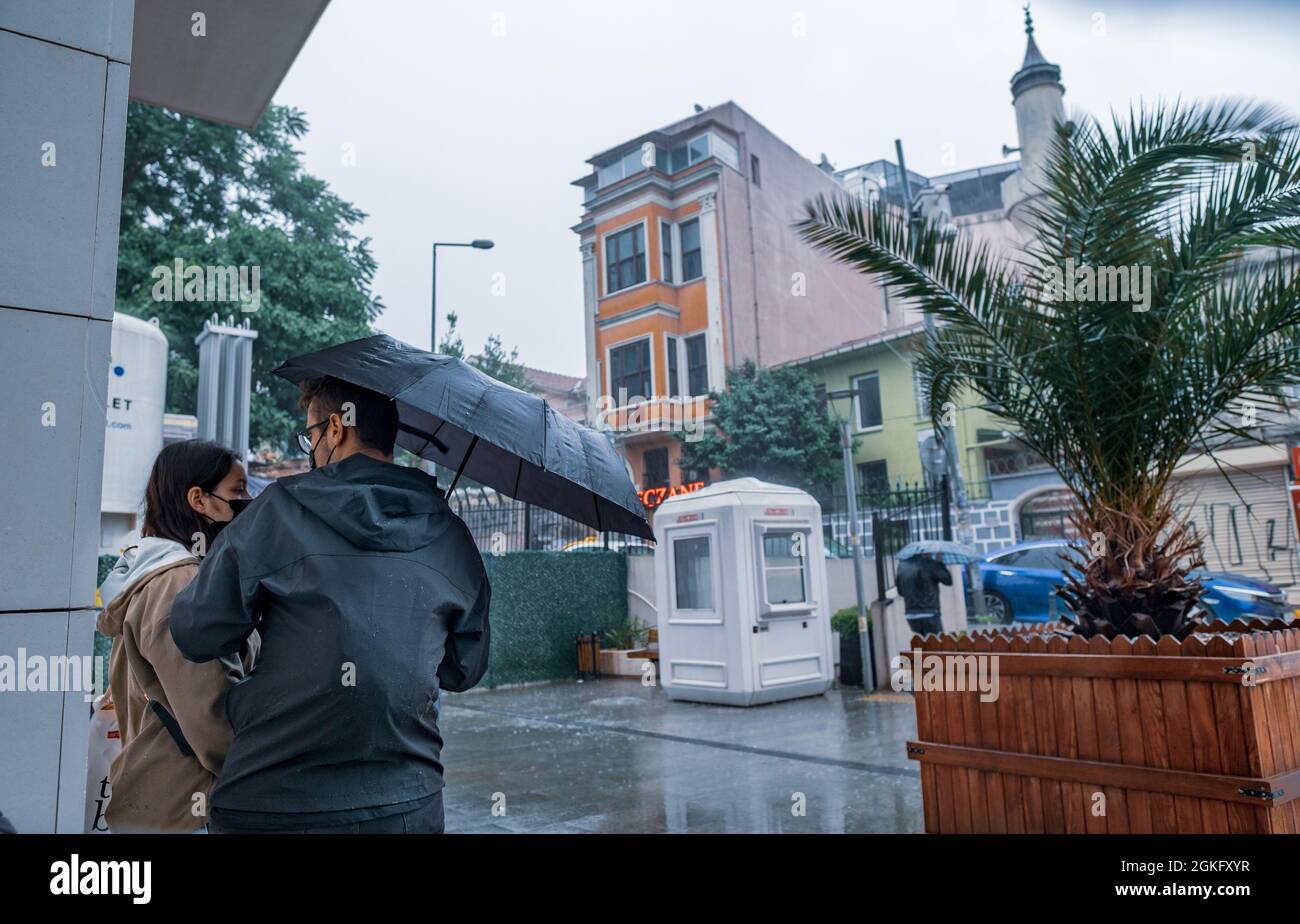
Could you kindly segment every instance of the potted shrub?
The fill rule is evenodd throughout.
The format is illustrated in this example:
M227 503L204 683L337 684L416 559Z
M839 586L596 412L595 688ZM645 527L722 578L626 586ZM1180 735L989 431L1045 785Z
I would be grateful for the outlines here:
M1295 273L1300 205L1300 141L1293 121L1262 105L1240 103L1138 107L1108 129L1090 118L1059 126L1029 208L1032 240L1014 259L880 203L819 199L799 225L807 241L879 279L935 319L917 359L938 434L951 407L974 401L996 410L1021 442L1056 470L1073 498L1073 520L1088 559L1059 592L1070 621L1038 633L1002 629L913 640L922 653L898 665L916 689L918 739L907 747L920 764L927 831L1272 832L1300 830L1300 657L1296 630L1281 624L1207 623L1192 570L1201 564L1199 537L1179 518L1171 482L1187 458L1259 436L1271 414L1287 414L1286 391L1300 382L1300 274ZM995 694L956 690L962 672L988 667Z
M601 675L636 677L640 677L646 663L644 659L629 658L629 653L642 648L647 638L648 626L633 617L624 622L604 631L600 653L600 671Z
M839 643L840 669L839 679L842 686L862 686L864 682L863 677L861 650L858 635L858 613L857 606L843 608L832 615L831 625L833 632L838 633Z

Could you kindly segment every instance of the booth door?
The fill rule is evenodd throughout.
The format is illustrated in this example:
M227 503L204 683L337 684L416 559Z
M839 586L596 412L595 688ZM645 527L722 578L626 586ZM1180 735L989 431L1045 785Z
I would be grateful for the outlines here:
M721 551L717 523L694 523L687 525L669 527L665 533L668 574L668 597L667 622L660 635L661 667L664 682L670 686L720 692L735 688L739 666L730 663L727 630L724 620L724 598L721 588Z
M754 630L751 635L756 690L773 690L824 681L832 667L826 663L826 628L816 592L820 584L814 569L825 566L812 539L812 526L805 521L781 521L755 522L753 530L757 609Z

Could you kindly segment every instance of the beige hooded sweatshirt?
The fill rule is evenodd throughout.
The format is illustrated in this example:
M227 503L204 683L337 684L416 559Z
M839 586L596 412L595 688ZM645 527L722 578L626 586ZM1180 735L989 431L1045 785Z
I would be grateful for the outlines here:
M101 587L102 610L96 628L113 639L109 668L109 682L119 724L122 751L110 768L111 799L105 817L113 832L192 832L207 823L211 790L234 735L224 712L227 690L251 671L259 643L256 631L248 640L241 659L227 658L201 663L188 662L175 646L168 628L172 600L195 577L200 561L179 543L149 536L127 550Z

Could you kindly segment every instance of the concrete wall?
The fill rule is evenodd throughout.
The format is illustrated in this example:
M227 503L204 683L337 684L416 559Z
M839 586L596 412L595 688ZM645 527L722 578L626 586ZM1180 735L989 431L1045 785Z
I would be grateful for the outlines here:
M791 225L804 216L804 203L820 194L844 195L837 182L734 103L710 111L712 116L740 133L740 172L723 170L719 195L724 317L728 366L752 359L764 367L807 356L882 331L884 295L876 281L810 247ZM803 273L808 285L805 296L792 293L794 273ZM751 154L759 157L760 184L750 181Z
M134 0L103 0L89 5L72 0L0 5L0 365L6 380L0 464L17 479L0 496L0 669L10 668L0 696L0 807L20 832L81 832L83 825L89 705L84 692L32 692L13 690L23 659L91 655L107 383Z

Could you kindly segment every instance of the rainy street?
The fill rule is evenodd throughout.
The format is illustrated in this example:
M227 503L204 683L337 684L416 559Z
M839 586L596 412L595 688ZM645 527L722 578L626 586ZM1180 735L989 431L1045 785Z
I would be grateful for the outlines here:
M644 687L635 680L605 679L579 683L573 681L448 695L440 719L444 737L446 831L453 833L915 833L923 829L917 764L906 759L905 741L916 734L912 706L902 695L880 694L868 701L858 689L834 689L822 696L744 708L669 701L657 687Z

